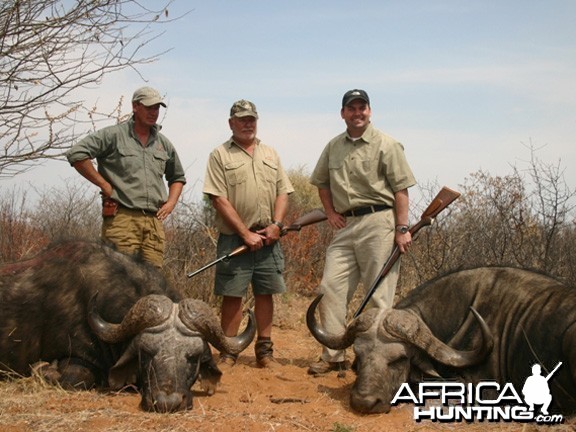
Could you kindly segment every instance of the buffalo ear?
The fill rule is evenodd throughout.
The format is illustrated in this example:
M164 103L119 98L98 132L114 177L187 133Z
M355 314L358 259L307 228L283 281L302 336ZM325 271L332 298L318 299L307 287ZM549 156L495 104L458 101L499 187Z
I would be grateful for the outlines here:
M135 384L137 379L138 360L131 345L111 369L110 369L108 377L108 385L113 389L117 390L121 389L127 385Z

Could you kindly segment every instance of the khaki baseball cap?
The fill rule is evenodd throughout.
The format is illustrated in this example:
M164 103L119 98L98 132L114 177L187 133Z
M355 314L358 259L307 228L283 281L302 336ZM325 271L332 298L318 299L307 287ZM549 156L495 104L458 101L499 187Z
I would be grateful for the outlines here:
M232 106L230 112L230 117L245 117L250 116L254 117L258 120L258 115L257 110L255 104L249 101L241 99L243 100L236 101Z
M158 91L150 87L141 87L135 91L133 95L132 102L136 102L140 103L145 106L150 106L154 105L159 104L166 107L166 105Z

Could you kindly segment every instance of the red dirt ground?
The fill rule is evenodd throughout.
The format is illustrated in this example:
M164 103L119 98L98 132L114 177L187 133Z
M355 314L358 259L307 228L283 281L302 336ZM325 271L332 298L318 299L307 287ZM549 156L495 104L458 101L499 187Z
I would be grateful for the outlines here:
M351 386L355 378L353 372L347 372L345 377L340 378L334 373L316 378L307 375L307 366L318 358L320 347L310 335L299 313L290 324L274 328L275 353L283 367L273 371L256 368L252 344L240 357L238 364L224 374L221 385L213 396L208 396L195 386L194 408L190 411L172 414L143 413L138 407L139 395L125 392L109 394L94 391L71 393L48 386L32 378L0 383L0 432L103 431L132 432L161 431L216 431L220 432L255 431L326 431L341 432L364 431L436 431L465 429L469 431L497 430L502 431L531 431L543 429L531 424L524 425L519 423L445 424L428 422L418 423L412 420L412 406L406 405L393 408L389 414L375 415L360 415L351 410L348 400ZM545 430L573 431L576 423L572 422Z

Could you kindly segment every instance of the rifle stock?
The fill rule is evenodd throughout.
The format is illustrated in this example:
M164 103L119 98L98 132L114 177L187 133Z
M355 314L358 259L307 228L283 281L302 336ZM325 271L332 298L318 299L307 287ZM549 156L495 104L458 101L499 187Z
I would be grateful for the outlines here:
M460 196L460 193L447 187L443 187L422 214L420 220L408 230L414 240L419 230L424 227L432 224L437 215L441 212ZM395 245L390 255L375 280L372 284L357 311L354 313L353 318L357 318L364 309L373 295L381 281L384 279L401 255L398 245Z
M315 209L305 214L296 220L290 225L282 229L280 235L283 236L292 231L300 231L303 227L326 220L328 218L323 211L319 209ZM249 247L246 245L241 245L227 254L218 258L193 272L187 274L187 277L190 278L213 266L222 261L224 261L249 251Z

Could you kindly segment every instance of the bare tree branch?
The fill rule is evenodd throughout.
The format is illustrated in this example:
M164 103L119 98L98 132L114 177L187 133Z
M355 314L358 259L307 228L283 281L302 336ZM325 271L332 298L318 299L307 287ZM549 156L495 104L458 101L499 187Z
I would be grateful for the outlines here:
M44 159L60 157L73 142L78 133L75 127L80 122L88 127L96 122L98 114L94 108L88 109L76 93L80 89L100 84L105 75L128 68L138 71L139 66L156 61L165 51L149 55L144 54L144 49L158 34L152 31L152 26L174 21L168 18L168 8L174 0L168 0L157 9L149 9L136 0L77 0L73 2L62 0L4 0L0 5L0 177L12 176L24 171Z

